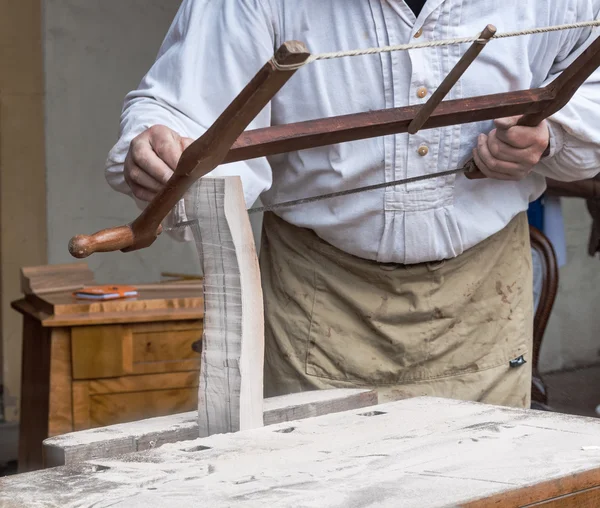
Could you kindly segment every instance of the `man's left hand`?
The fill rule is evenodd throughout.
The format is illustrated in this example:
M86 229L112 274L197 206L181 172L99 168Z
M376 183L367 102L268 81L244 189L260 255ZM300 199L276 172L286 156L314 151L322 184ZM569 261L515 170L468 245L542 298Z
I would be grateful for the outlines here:
M473 151L473 158L478 167L486 177L503 180L521 180L526 177L548 149L550 136L546 119L535 127L518 126L517 123L521 116L515 116L495 120L496 128L487 135L480 134L477 147Z

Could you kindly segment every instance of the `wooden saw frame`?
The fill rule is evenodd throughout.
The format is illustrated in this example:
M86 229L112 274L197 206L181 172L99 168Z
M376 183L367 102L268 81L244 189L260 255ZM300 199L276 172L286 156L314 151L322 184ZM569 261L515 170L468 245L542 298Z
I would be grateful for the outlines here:
M202 204L196 212L202 247L201 255L205 280L205 330L203 340L199 397L198 425L201 436L238 431L263 425L262 371L264 342L262 293L256 252L239 177L202 178L220 164L362 139L519 115L521 125L534 126L561 109L600 64L600 37L592 43L553 82L542 88L447 101L443 99L497 30L488 25L425 105L361 113L276 126L244 132L248 125L282 87L312 56L302 42L293 41L284 43L204 134L185 150L170 181L131 224L104 230L90 236L77 236L71 239L69 250L74 257L83 258L97 252L132 251L150 246L161 232L161 222L195 183L196 202ZM478 175L471 163L467 176L472 179Z
M600 65L600 37L588 46L554 81L542 88L444 101L445 96L464 73L496 31L494 26L488 25L431 97L424 105L393 108L262 128L244 132L247 127L285 84L311 57L304 43L296 41L285 42L202 136L195 141L184 151L170 180L166 185L131 224L103 230L90 236L80 235L73 237L69 244L69 251L74 257L84 258L96 252L131 251L151 246L162 230L161 223L194 182L222 164L358 140L408 132L413 134L420 130L488 120L523 114L518 125L535 126L564 107L579 88ZM467 173L470 178L482 177L471 160Z

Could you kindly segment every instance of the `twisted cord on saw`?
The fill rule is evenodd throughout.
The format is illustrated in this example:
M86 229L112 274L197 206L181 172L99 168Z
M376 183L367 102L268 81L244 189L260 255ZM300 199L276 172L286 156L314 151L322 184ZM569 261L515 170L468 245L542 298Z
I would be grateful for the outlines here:
M344 51L323 53L312 55L304 62L297 64L279 64L274 58L270 61L277 70L296 70L309 63L316 61L346 57L366 55L390 52L443 46L460 44L479 41L479 34L476 36L447 39L417 43L413 43ZM490 40L558 31L588 27L595 27L600 26L600 20L582 21L581 22L528 29L498 33L492 36ZM489 42L481 40L481 42Z

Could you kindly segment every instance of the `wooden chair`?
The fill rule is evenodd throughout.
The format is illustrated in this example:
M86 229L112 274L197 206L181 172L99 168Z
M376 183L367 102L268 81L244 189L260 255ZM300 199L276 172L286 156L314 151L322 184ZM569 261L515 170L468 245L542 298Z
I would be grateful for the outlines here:
M533 371L531 409L552 410L547 404L548 400L546 387L540 376L538 368L541 347L546 327L556 298L559 276L556 255L552 245L548 238L541 231L530 225L530 236L531 246L539 255L542 266L542 284L539 302L534 318L532 367Z

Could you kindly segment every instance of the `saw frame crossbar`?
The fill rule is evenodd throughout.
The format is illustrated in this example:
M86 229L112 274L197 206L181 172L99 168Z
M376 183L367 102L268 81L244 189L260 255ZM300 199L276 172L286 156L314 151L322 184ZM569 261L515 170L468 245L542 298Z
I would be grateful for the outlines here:
M245 131L247 127L290 78L310 60L311 55L303 42L289 41L281 46L270 61L265 64L205 133L184 151L171 179L133 222L127 225L105 229L92 235L77 235L69 241L69 251L75 258L85 258L96 252L133 251L151 246L162 230L161 223L194 182L222 164L370 138L405 133L413 134L422 129L430 129L520 115L519 125L535 126L564 107L579 88L600 65L600 37L596 38L558 77L545 87L447 101L443 100L496 32L495 26L488 25L424 105L387 109L320 119ZM463 169L467 178L485 178L471 159Z

